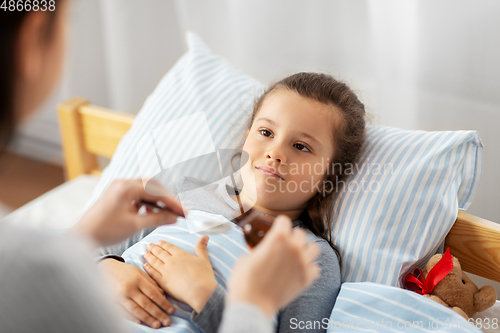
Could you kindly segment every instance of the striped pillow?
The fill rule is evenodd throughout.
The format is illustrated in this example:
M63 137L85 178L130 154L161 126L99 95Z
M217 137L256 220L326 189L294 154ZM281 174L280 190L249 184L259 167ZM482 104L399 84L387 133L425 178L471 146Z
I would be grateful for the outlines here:
M186 38L189 49L162 79L147 100L137 115L131 128L120 142L109 164L102 173L100 181L93 193L92 198L85 208L88 209L109 185L113 179L127 179L140 177L151 178L151 173L144 174L144 166L158 166L156 155L152 153L145 139L156 135L158 148L163 161L182 160L208 152L200 147L207 147L207 138L204 130L198 135L189 135L189 140L185 139L174 142L165 142L161 135L163 130L176 121L186 120L188 115L200 119L199 115L204 113L205 118L199 127L204 129L207 124L213 142L208 145L214 149L236 149L242 147L245 137L246 124L248 124L255 99L263 92L263 85L232 66L226 59L212 53L199 37L188 31Z
M388 127L373 126L367 128L367 139L359 164L351 169L350 182L339 195L334 206L335 215L333 237L341 253L343 281L371 281L397 286L399 276L417 264L426 262L433 255L455 220L458 209L466 209L471 203L479 183L481 164L482 144L476 132L470 131L437 132L409 131ZM162 145L161 134L157 136L161 154L181 152L186 155L186 150L194 154L203 146L208 150L241 147L254 100L264 90L261 84L233 67L223 58L212 53L195 34L187 33L189 50L164 77L146 101L130 130L121 141L109 165L104 171L87 208L98 198L113 179L142 177L141 166L158 165L155 154L146 154L137 148L145 137L155 135L155 130L168 123L204 113L205 119L198 128L210 131L213 143L207 146L205 135ZM179 160L179 156L170 156L167 160ZM375 167L382 165L381 171Z
M342 257L342 282L370 281L390 285L401 286L405 272L423 264L435 253L456 219L459 208L465 211L471 203L478 187L481 173L482 153L482 143L476 131L439 131L433 132L404 130L396 128L379 126L368 126L366 142L362 150L360 160L349 177L344 188L339 194L333 208L335 214L332 235Z

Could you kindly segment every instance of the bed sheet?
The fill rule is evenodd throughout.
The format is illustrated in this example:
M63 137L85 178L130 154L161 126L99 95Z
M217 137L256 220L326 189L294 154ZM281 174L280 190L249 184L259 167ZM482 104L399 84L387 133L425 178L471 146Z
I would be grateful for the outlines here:
M74 225L81 215L83 210L100 178L89 175L82 175L72 180L66 182L51 190L14 211L1 219L2 222L9 222L19 227L41 229L55 229L60 230L67 229Z
M476 325L479 327L479 323L485 323L488 321L492 322L491 321L496 318L500 323L500 301L498 300L497 300L494 306L480 313L477 313L474 317ZM500 327L497 326L496 328L492 327L487 327L486 323L485 325L481 325L481 330L486 333L500 333Z
M98 176L82 175L57 187L2 218L2 222L7 221L21 227L44 229L66 229L72 226L82 214L83 210L99 180ZM481 329L482 332L489 333L500 333L500 328L491 326L492 319L500 320L500 301L497 300L496 304L491 308L479 313L474 317L475 329ZM134 328L139 331L148 330L144 326ZM484 324L489 321L490 325Z
M372 331L381 332L470 332L499 332L499 323L498 300L495 306L468 321L450 309L439 304L414 292L395 287L368 282L360 282L358 283L347 283L343 284L330 318L328 322L328 332Z
M368 282L361 283L344 283L330 318L315 322L290 322L291 329L298 332L305 332L314 327L328 328L327 332L358 331L444 332L466 332L470 333L479 332L499 332L499 317L498 307L481 313L472 320L468 322L451 310L413 292L399 288ZM225 230L211 234L208 250L210 259L218 282L224 287L231 273L232 268L238 256L248 251L241 231L232 226ZM143 270L144 261L143 254L148 243L155 243L160 239L174 244L189 252L193 252L195 243L202 233L191 233L184 218L179 218L177 224L160 227L124 252L123 256L127 263L134 265ZM147 332L151 333L159 331L172 332L199 332L198 328L190 321L191 308L173 299L168 298L175 308L171 326L155 330L143 325L131 324L132 332ZM386 326L389 321L393 327L372 327L368 325L370 321L374 323L385 319ZM416 322L422 322L421 326L411 326ZM345 322L350 323L345 327L341 326Z

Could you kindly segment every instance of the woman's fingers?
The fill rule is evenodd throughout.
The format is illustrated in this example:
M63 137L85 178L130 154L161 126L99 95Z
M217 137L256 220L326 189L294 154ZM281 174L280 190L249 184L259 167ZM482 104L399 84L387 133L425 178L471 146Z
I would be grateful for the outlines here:
M298 227L294 228L293 228L291 232L291 243L301 248L308 243L307 242L307 234L305 231Z
M150 180L147 185L147 187L145 190L142 179L136 179L130 181L135 191L133 200L144 200L152 202L160 202L159 206L167 209L178 216L184 216L184 211L180 203L177 201L175 199L169 191L158 182L154 180Z
M138 229L150 228L154 228L163 225L176 223L178 216L174 213L167 211L159 210L161 211L145 214L147 215L138 215L135 217Z
M286 244L287 239L290 237L290 230L292 225L289 217L283 215L279 215L274 221L270 229L266 234L262 241L256 246L255 250L257 253L264 252L269 248L273 247L275 243Z
M321 269L319 265L318 264L314 264L310 266L309 266L307 270L306 271L306 288L312 284L320 275L321 273Z
M86 212L69 232L76 233L86 236L95 241L96 245L105 246L117 243L127 238L145 228L152 228L162 225L175 223L179 215L183 217L184 213L182 207L173 197L154 195L145 191L141 178L132 180L116 180L111 183L109 187L87 212ZM136 202L143 201L158 203L163 209L158 208L158 212L144 215L138 215Z
M288 216L280 215L275 219L269 232L278 233L282 233L289 234L292 224L291 220Z
M303 258L307 260L307 262L312 262L316 260L321 252L320 248L316 242L311 242L307 244L306 244L304 249L303 252Z

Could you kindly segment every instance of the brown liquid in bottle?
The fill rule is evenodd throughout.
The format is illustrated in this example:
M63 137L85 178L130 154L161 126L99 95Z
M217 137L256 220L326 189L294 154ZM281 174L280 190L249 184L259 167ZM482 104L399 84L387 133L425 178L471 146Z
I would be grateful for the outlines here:
M248 246L252 249L263 239L267 231L271 228L274 218L262 215L250 208L248 211L234 219L234 223L235 223L243 229L243 233Z

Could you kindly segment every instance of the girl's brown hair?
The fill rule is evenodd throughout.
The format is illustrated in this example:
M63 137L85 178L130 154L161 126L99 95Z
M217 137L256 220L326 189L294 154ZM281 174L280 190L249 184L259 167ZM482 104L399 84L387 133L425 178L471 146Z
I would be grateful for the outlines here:
M333 187L325 188L313 196L309 201L306 208L300 217L305 226L315 234L327 240L336 253L340 261L340 255L332 240L331 232L333 221L333 213L331 209L335 194L340 191L346 175L342 170L356 162L365 137L365 107L359 100L354 92L345 84L336 80L332 76L325 74L301 72L290 76L270 86L255 103L250 124L251 126L266 97L272 92L278 89L287 89L295 92L304 97L313 99L322 103L333 106L332 111L337 113L338 124L333 131L334 154L326 174L325 184L334 184ZM341 186L335 187L335 183Z

